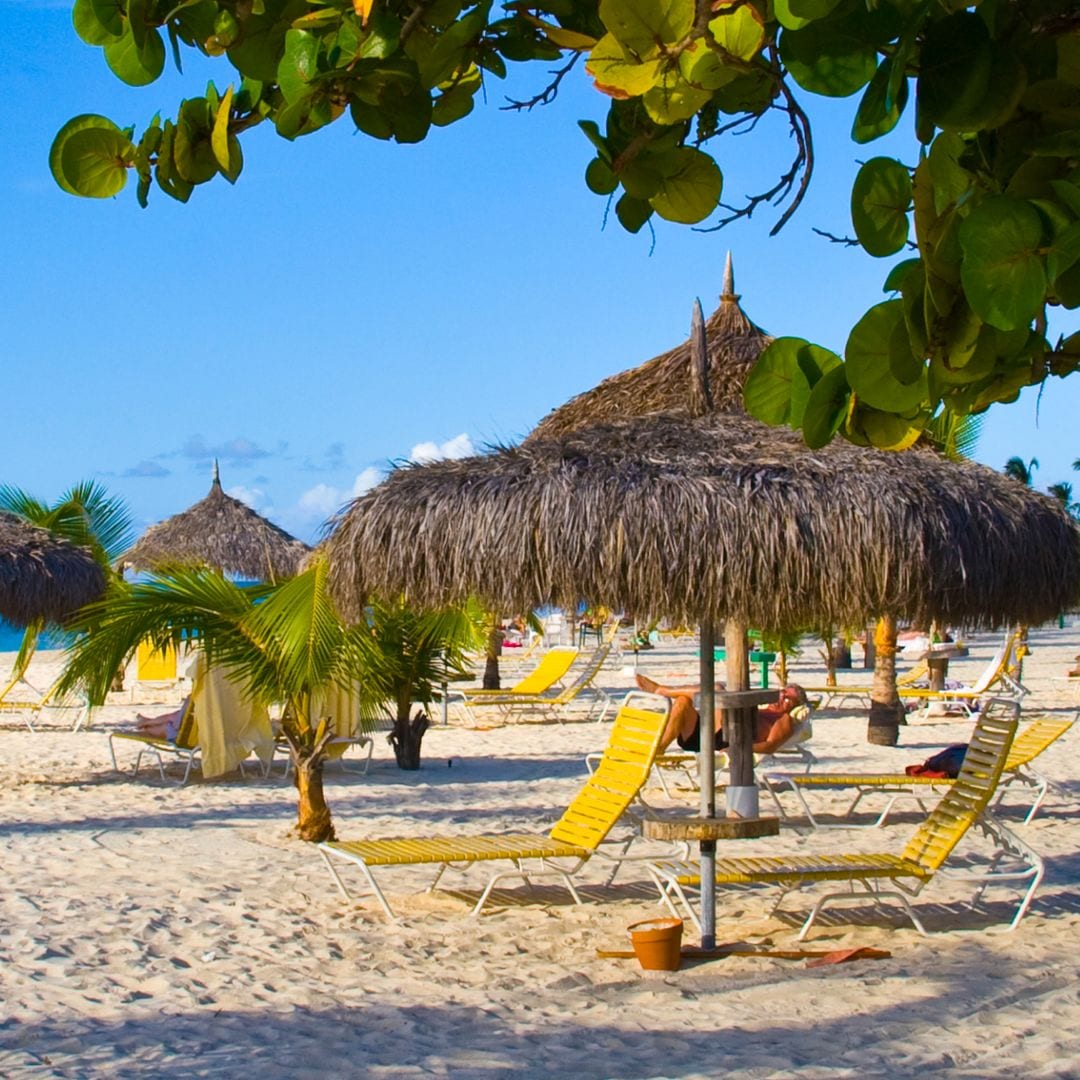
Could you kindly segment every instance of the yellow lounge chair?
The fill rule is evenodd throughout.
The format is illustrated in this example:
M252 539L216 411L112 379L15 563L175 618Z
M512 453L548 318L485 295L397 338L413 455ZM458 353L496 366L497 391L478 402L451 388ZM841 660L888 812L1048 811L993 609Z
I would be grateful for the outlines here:
M199 755L197 739L198 732L195 720L194 693L185 700L184 709L175 740L134 731L114 731L109 734L109 747L114 770L120 771L116 756L114 740L138 743L139 749L131 774L133 778L137 775L144 755L149 754L155 757L161 779L166 780L163 754L168 754L186 761L185 769L180 785L186 784Z
M592 719L594 715L598 723L604 720L612 703L611 696L602 688L595 685L595 681L614 647L610 642L596 649L575 680L555 695L494 695L474 704L491 705L501 705L505 714L517 709L538 712L561 723L567 708L586 692L590 695L589 707L585 715L586 720Z
M329 871L346 899L352 898L333 862L340 859L359 867L388 918L397 919L373 874L374 867L432 864L439 868L428 890L433 891L447 868L500 859L513 863L513 869L492 874L471 914L478 916L499 880L516 875L529 883L533 877L554 876L563 882L577 904L582 902L572 878L594 854L639 792L650 771L667 719L666 711L653 711L631 701L661 702L651 695L630 693L618 711L603 760L547 835L515 833L500 835L334 841L318 845ZM565 867L550 862L556 859L572 859L572 865ZM526 865L535 859L536 868Z
M562 688L562 682L580 653L577 649L565 647L555 647L546 652L534 670L509 689L491 690L478 689L461 690L453 689L447 692L447 701L460 707L470 722L477 723L477 716L472 712L472 708L494 706L505 712L520 704L533 704L553 688Z
M808 821L813 828L874 828L883 825L896 802L902 798L914 798L925 811L921 800L928 795L941 794L954 784L954 779L896 774L824 774L802 775L766 772L762 780L772 795L782 817L788 817L778 796L787 789L795 794ZM1025 825L1033 819L1053 782L1027 766L1073 726L1080 714L1076 717L1066 720L1045 718L1033 720L1021 729L1014 740L1003 768L996 806L1003 799L1009 784L1020 783L1035 789L1036 797L1024 820ZM849 822L823 823L815 817L804 795L805 790L829 790L855 787L857 794L842 816L848 818L866 795L874 794L889 795L888 802L876 819L868 824L854 824Z
M261 758L264 775L273 759L274 739L267 708L262 704L249 700L241 687L231 680L222 668L207 668L205 657L200 655L195 661L191 695L186 699L175 741L136 731L114 731L109 734L109 745L114 767L119 771L115 751L115 740L137 743L139 749L132 775L137 775L144 755L155 757L161 779L165 779L165 754L185 759L186 766L180 785L186 783L196 761L206 779L226 774L237 768L244 772L244 761L254 751Z
M840 854L792 853L788 855L718 859L716 866L717 885L778 885L782 890L773 912L791 891L822 882L848 882L846 891L826 893L816 901L797 938L803 940L821 910L834 900L899 900L918 932L927 934L910 901L938 874L985 882L975 898L977 902L987 881L1026 883L1025 893L1009 928L1015 928L1027 909L1045 870L1041 858L999 823L986 810L996 787L1016 730L1019 707L1015 702L993 700L983 711L974 730L960 775L900 853ZM682 860L647 864L664 902L677 915L676 900L700 929L697 913L687 896L687 889L700 889L699 867ZM942 866L970 827L976 824L999 843L987 870L946 871ZM1006 859L1018 863L1018 869L1004 869Z
M835 686L809 686L799 683L808 694L820 695L820 700L824 706L829 708L842 705L847 698L870 699L872 692L872 687L868 685L839 683ZM929 666L924 659L916 663L910 670L896 678L897 689L906 688L929 677Z
M897 688L902 701L915 700L924 702L923 717L909 717L908 722L930 722L936 719L949 718L947 713L943 716L929 712L929 706L934 704L953 705L958 706L968 718L974 716L979 707L979 700L991 695L997 698L1019 702L1030 692L1012 674L1015 664L1013 655L1019 642L1019 631L1014 631L1006 635L1002 643L977 679L969 687L935 690L910 687Z

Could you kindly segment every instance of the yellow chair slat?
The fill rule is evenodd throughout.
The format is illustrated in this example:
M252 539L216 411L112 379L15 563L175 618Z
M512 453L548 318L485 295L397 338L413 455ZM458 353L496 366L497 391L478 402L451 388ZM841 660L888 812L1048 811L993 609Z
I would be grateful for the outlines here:
M409 865L431 863L471 862L500 859L580 857L589 853L573 844L555 843L541 835L512 833L496 836L450 837L421 839L395 838L363 841L328 842L327 848L361 859L366 865Z

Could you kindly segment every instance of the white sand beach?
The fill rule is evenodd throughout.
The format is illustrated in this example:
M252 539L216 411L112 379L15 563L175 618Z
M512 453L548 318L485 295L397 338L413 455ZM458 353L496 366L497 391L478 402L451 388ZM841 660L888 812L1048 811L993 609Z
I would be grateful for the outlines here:
M899 910L845 909L824 916L803 946L814 951L869 946L890 950L892 957L809 969L805 961L738 956L687 964L677 973L645 973L634 960L597 958L596 949L627 949L626 926L662 912L644 874L629 868L610 886L598 860L586 867L583 907L554 885L505 887L478 920L467 914L485 880L484 867L444 880L447 891L426 895L430 868L386 870L380 877L403 921L389 924L372 898L343 901L314 849L289 837L296 806L291 784L259 776L179 784L145 768L137 779L113 771L105 734L148 705L118 700L95 713L91 730L72 732L64 714L43 715L32 735L18 715L1 715L0 848L5 885L0 902L0 1073L7 1077L511 1077L649 1078L654 1077L1075 1077L1080 1075L1080 731L1071 731L1040 759L1039 769L1063 786L1025 826L1020 795L1007 804L1002 817L1047 859L1047 874L1031 911L1014 933L1003 932L1015 908L1017 892L999 888L972 910L970 885L936 879L915 903L932 936L920 937ZM401 772L381 736L368 776L327 768L327 794L340 838L546 830L583 780L583 754L603 746L610 723L493 723L479 729L435 724L424 739L422 771ZM864 715L823 710L815 719L812 747L823 769L894 772L967 735L970 722L904 727L896 749L867 745ZM1080 623L1034 629L1023 678L1031 690L1022 715L1072 715L1080 705L1080 686L1063 679L1080 650ZM718 940L790 948L810 901L795 896L772 918L770 891L719 892ZM720 855L805 850L898 852L922 815L908 803L883 828L810 833L785 828L777 838L720 844ZM695 680L694 643L663 640L639 665L657 678ZM984 666L999 637L983 633L949 674L971 678ZM793 665L793 679L821 683L820 659L810 650ZM30 681L45 686L59 663L55 652L36 658ZM630 688L632 674L615 665L600 680L614 695ZM822 794L822 806L842 806L846 796Z

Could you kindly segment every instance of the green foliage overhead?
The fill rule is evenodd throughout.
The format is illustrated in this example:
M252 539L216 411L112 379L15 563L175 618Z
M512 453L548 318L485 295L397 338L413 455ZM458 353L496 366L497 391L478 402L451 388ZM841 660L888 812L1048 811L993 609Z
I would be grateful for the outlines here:
M1080 307L1080 11L1073 0L718 0L708 5L682 0L482 0L75 0L73 28L123 82L142 86L159 76L169 51L178 67L186 50L222 59L224 93L214 85L137 132L95 115L77 117L58 132L49 159L57 183L67 192L99 199L117 194L134 171L138 202L145 205L154 186L181 202L219 175L234 183L242 172L242 134L265 120L290 141L344 118L370 137L410 144L467 117L480 90L514 64L531 64L547 83L521 110L551 101L571 69L583 67L608 105L604 123L581 122L594 156L582 165L589 190L612 202L620 225L635 233L655 218L716 229L772 202L783 226L806 193L813 161L811 127L800 96L852 97L852 140L867 145L908 120L921 147L914 162L872 157L861 169L852 191L852 221L858 244L875 257L892 257L911 246L913 256L883 276L897 299L886 315L873 308L852 332L846 353L818 373L777 381L776 353L762 382L748 386L747 406L767 420L801 426L814 444L836 432L855 441L895 447L908 445L941 410L969 416L1080 364L1080 333L1047 339L1047 307ZM794 149L791 166L772 188L735 206L722 206L722 135L749 128L771 109L786 117Z

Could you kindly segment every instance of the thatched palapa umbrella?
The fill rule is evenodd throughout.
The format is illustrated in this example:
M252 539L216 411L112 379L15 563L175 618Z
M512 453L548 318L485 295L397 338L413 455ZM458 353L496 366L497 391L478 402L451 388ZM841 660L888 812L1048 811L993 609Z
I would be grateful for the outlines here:
M583 598L641 615L662 615L702 624L702 715L711 716L712 627L726 623L729 691L746 689L745 630L750 624L778 632L822 623L851 624L882 615L971 626L1044 621L1080 596L1080 532L1056 502L977 464L950 462L929 451L886 453L839 441L811 452L796 432L767 426L732 408L735 399L701 336L671 363L671 379L682 381L684 406L671 406L664 390L636 395L636 415L581 427L571 423L549 438L559 411L522 444L466 459L400 468L350 507L327 542L332 586L347 615L357 617L369 593L403 594L417 604L440 605L478 594L494 607L511 610L546 603L574 606ZM731 731L732 784L746 791L754 789L749 714ZM707 947L713 928L712 854L703 843L702 941ZM702 725L702 814L712 816L712 724ZM744 321L746 338L764 338L738 310L729 271L720 310L709 323ZM595 409L605 416L603 387L624 388L634 371L590 391ZM743 375L748 367L730 346Z
M183 564L201 565L256 580L273 580L294 575L311 548L222 490L218 467L215 461L211 490L206 497L185 511L149 528L143 536L122 558L123 563L137 569L152 569L157 566Z
M38 619L55 623L78 608L97 599L105 589L105 573L88 550L56 537L44 529L33 526L12 514L0 513L0 617L15 625L24 626Z

